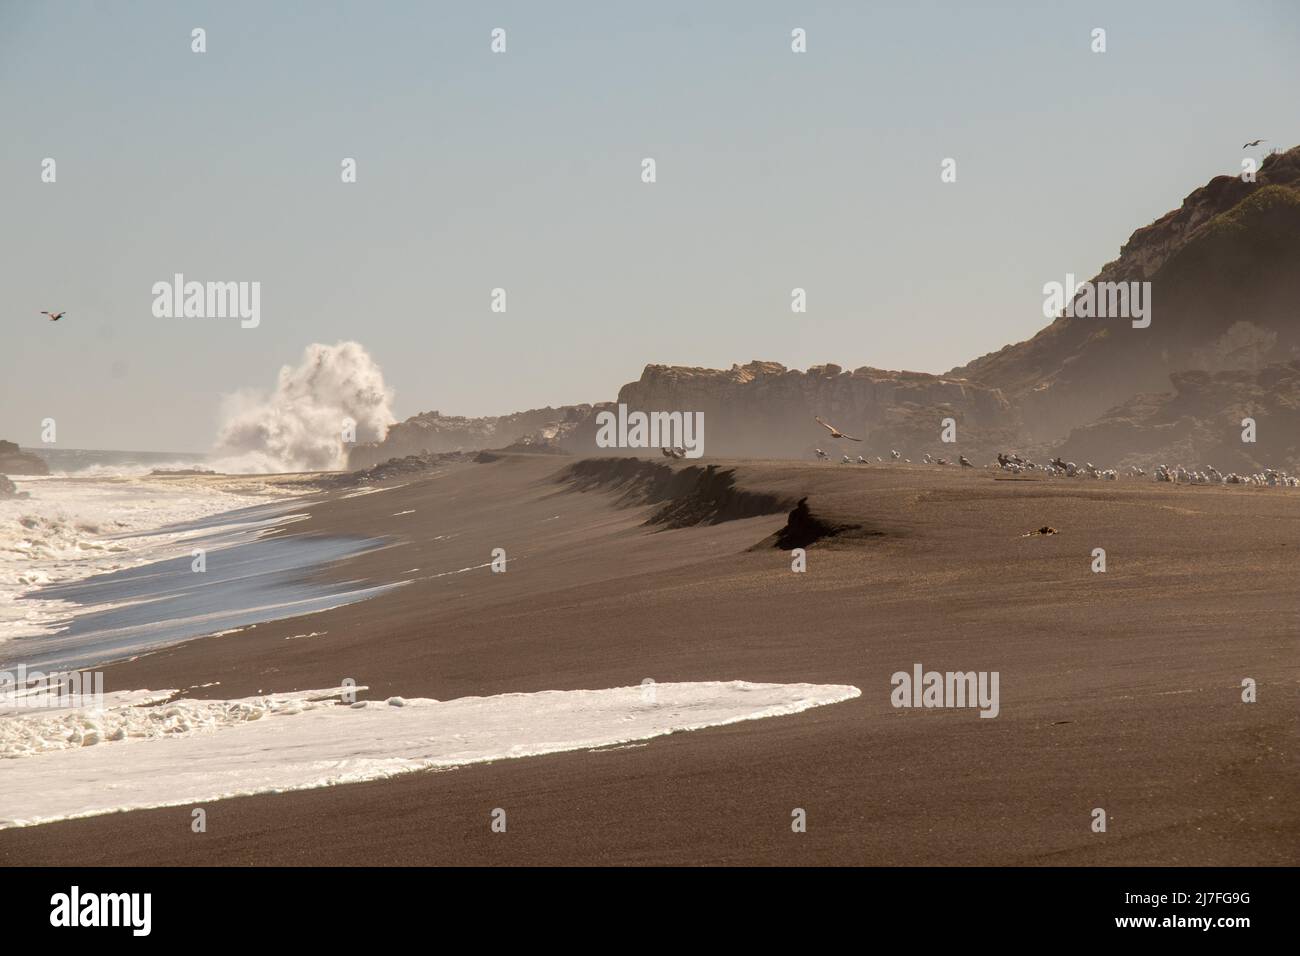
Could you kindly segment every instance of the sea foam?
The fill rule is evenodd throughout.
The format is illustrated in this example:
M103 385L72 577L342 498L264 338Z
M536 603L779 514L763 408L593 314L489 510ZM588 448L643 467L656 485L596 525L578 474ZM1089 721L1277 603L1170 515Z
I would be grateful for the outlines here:
M93 479L52 477L30 479L15 475L15 483L28 497L0 499L0 642L52 633L69 615L70 608L62 603L34 599L37 588L131 567L181 553L187 540L211 528L197 529L186 525L226 512L284 499L289 492L269 484L249 485L247 478L226 483L213 478L161 480L125 475ZM10 656L0 649L0 659Z
M174 692L140 690L107 695L103 711L68 708L46 713L0 712L0 759L5 786L0 791L0 829L148 807L187 805L250 794L291 791L387 778L401 773L633 743L674 733L791 714L861 696L858 688L847 685L775 684L734 680L672 683L604 689L514 693L443 701L397 697L348 705L335 701L342 688L269 695L236 700L164 700Z
M282 366L275 389L268 394L249 390L225 396L224 420L211 459L211 467L223 472L283 472L345 469L347 458L344 430L350 423L355 443L381 440L394 420L391 390L385 385L380 367L358 342L341 342L331 346L318 343L308 346L297 366Z

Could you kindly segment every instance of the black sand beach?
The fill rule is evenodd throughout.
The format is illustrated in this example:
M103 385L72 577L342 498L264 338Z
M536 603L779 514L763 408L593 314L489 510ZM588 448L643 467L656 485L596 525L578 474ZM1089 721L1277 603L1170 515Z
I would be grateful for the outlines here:
M455 463L391 489L349 498L334 492L283 533L393 539L393 544L321 570L329 582L408 583L365 602L191 642L106 668L106 689L171 688L220 699L357 682L367 698L436 697L722 679L856 684L862 697L796 715L674 735L636 747L528 758L356 785L221 801L208 806L208 833L191 833L189 808L158 809L0 831L0 864L1012 864L1295 865L1300 859L1300 772L1297 768L1296 564L1300 530L1296 491L1115 482L999 480L992 472L916 466L709 462L733 473L737 487L710 501L694 496L641 504L597 465L584 490L556 477L573 459L509 454L492 461ZM928 669L1000 671L1001 714L988 721L972 710L893 709L889 675L919 662ZM808 498L796 537L841 531L808 543L808 572L791 573L791 553L774 546L793 502ZM672 528L711 513L746 514L758 507L772 513ZM507 549L508 573L492 574L486 566L495 547ZM492 833L489 814L498 806L511 814L508 833ZM807 834L791 833L791 809L807 810ZM1258 703L1241 703L1241 681L1258 681ZM1090 831L1094 807L1107 810L1107 833ZM1092 549L1106 549L1107 573L1091 572ZM1046 524L1059 535L1020 537ZM669 505L665 523L645 524Z

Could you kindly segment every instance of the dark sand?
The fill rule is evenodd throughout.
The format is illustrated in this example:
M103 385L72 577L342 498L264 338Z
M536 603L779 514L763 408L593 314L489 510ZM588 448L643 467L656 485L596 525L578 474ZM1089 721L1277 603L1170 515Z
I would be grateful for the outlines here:
M642 525L654 507L621 503L617 492L568 490L551 477L572 460L518 455L487 464L457 464L393 490L345 499L334 494L284 533L389 536L394 545L327 568L329 580L414 581L370 601L187 644L106 668L106 689L211 686L188 694L226 698L335 685L348 676L370 687L364 698L473 695L709 679L856 684L863 697L803 713L661 738L639 747L528 758L378 782L209 803L207 834L190 832L190 807L133 812L0 832L0 864L1058 864L1251 865L1300 863L1300 773L1296 755L1300 620L1300 493L1269 489L1176 487L1145 482L1015 481L949 467L733 462L742 486L808 502L816 512L878 533L825 539L808 548L808 573L792 574L789 553L761 543L785 524L785 513L667 531ZM918 662L933 670L1000 670L1001 715L990 721L973 710L894 710L889 676ZM487 563L494 546L508 549L509 571L432 575ZM1240 702L1242 677L1259 681L1259 703ZM507 808L509 832L490 832L492 808ZM1108 573L1090 572L1092 548L1107 549ZM1090 832L1092 808L1107 809L1108 833ZM807 809L808 833L791 833L793 807ZM1019 537L1047 523L1060 535Z

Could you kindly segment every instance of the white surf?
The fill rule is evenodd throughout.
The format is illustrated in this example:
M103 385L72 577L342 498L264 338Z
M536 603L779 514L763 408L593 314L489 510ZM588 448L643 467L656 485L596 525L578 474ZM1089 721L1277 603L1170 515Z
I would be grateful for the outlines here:
M72 611L61 602L36 599L34 594L43 585L81 580L94 575L135 566L184 553L186 540L214 529L163 531L156 530L283 499L292 492L242 479L227 482L213 477L153 479L143 475L89 478L14 478L16 486L29 497L0 499L0 642L53 633ZM12 656L13 648L0 652L0 659Z
M249 794L282 792L381 779L409 772L633 743L669 734L789 714L858 697L860 689L847 685L782 684L708 681L601 689L507 694L445 701L395 698L353 706L338 702L340 688L231 700L182 700L159 704L174 692L132 691L107 696L103 711L80 708L33 710L0 701L0 829L143 808L197 804Z

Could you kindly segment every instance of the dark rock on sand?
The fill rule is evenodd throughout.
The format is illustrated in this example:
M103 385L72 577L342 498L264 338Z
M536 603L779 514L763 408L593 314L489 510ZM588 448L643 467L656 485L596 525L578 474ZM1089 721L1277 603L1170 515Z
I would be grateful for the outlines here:
M45 461L36 454L23 452L16 443L0 439L0 474L39 475L49 475L49 468Z
M8 478L4 475L0 474L0 499L13 498L24 498L29 496L27 492L19 492L15 484Z

